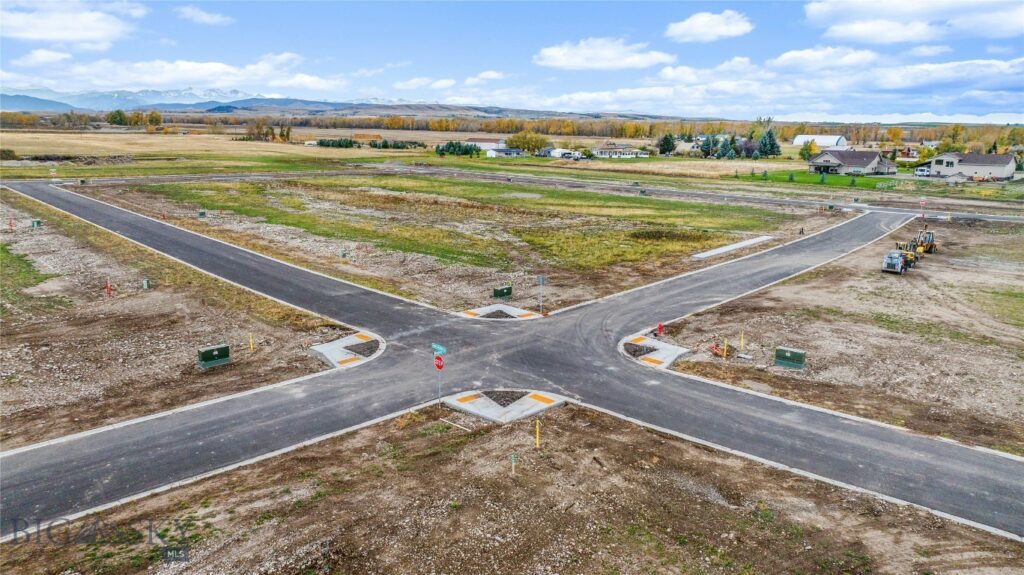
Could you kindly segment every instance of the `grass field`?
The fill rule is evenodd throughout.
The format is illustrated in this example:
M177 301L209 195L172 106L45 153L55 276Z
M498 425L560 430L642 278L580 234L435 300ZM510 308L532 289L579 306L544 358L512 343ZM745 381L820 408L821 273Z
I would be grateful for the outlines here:
M733 231L758 232L773 229L788 218L785 214L747 207L658 200L650 198L609 195L507 184L410 177L348 177L340 178L312 178L272 183L186 183L141 186L140 191L159 194L177 202L263 219L266 223L291 226L321 237L371 242L384 249L434 256L442 261L505 269L513 265L512 253L523 246L512 246L491 234L461 231L458 223L477 222L476 226L504 231L536 249L540 257L566 267L592 269L618 263L690 253L725 243ZM559 226L565 216L581 216L571 230ZM397 218L375 217L368 212L402 214ZM334 209L356 211L341 216Z
M51 296L35 297L25 293L25 289L35 286L55 276L39 272L25 256L12 253L6 243L0 243L0 317L6 316L13 308L23 311L36 311L65 305L68 300L59 296Z

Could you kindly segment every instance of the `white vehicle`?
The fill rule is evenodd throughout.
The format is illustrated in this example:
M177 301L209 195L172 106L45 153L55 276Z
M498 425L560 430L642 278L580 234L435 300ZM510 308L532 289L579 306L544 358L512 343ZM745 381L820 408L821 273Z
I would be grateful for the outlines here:
M926 166L922 166L915 169L914 175L918 177L926 177L930 176L930 168Z

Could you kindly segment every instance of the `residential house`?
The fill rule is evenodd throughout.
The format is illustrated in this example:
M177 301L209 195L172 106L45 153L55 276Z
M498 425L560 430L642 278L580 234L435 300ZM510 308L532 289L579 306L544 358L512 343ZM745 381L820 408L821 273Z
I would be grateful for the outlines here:
M548 155L553 158L570 159L578 159L582 158L582 154L579 152L574 150L561 148L553 148Z
M937 155L928 162L920 165L930 167L932 176L945 177L959 175L972 179L999 180L1011 179L1016 168L1015 157L1011 154L988 154L951 152Z
M506 147L505 139L501 138L486 138L472 137L465 140L465 144L473 144L477 146L482 150L493 150Z
M313 147L318 146L318 141L316 140L307 140L303 142L303 145L309 147Z
M521 157L525 155L521 149L517 148L497 148L495 149L488 149L485 153L487 158L514 157Z
M603 146L593 149L594 156L600 158L644 158L649 157L649 153L632 147L625 144L618 144L610 143Z
M551 146L547 146L537 151L534 155L537 157L552 157L552 152L555 148Z
M827 150L811 158L808 162L808 172L813 173L824 173L844 175L887 175L896 173L896 165L875 151Z
M838 135L797 135L793 141L793 145L802 146L809 141L813 141L821 149L832 147L845 147L849 144L847 140L844 136Z
M891 157L894 150L896 153L896 160L907 162L919 160L919 154L918 149L911 146L902 146L904 147L882 149L881 154L885 157Z

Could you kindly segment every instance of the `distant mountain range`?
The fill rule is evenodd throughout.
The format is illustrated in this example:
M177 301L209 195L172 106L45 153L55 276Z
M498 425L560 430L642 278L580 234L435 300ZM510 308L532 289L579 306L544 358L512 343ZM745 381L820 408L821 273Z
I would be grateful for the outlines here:
M490 106L465 106L406 100L367 99L342 102L324 101L254 95L235 90L200 90L189 88L183 90L95 91L76 93L63 93L44 88L19 88L0 95L0 109L7 111L44 112L129 110L156 110L164 112L252 115L287 115L370 116L398 115L420 117L519 118L528 119L550 118L583 119L611 118L624 119L656 119L664 116L624 113L572 113L515 109Z

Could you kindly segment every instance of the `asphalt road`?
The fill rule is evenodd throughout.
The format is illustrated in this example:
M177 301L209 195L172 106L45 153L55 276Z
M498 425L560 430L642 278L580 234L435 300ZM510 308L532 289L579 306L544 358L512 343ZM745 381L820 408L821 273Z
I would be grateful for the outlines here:
M469 320L303 270L37 182L7 184L16 190L239 285L381 335L388 343L382 356L353 370L329 372L287 385L267 389L62 441L0 455L0 524L7 535L19 518L42 521L69 515L292 446L434 399L437 391L429 343L443 343L450 350L444 375L444 394L480 387L523 387L549 390L662 428L803 472L919 505L1020 538L1024 534L1024 464L1020 460L644 367L617 352L617 343L624 336L757 289L858 248L905 223L904 213L871 212L806 240L563 311L542 320L511 322Z

